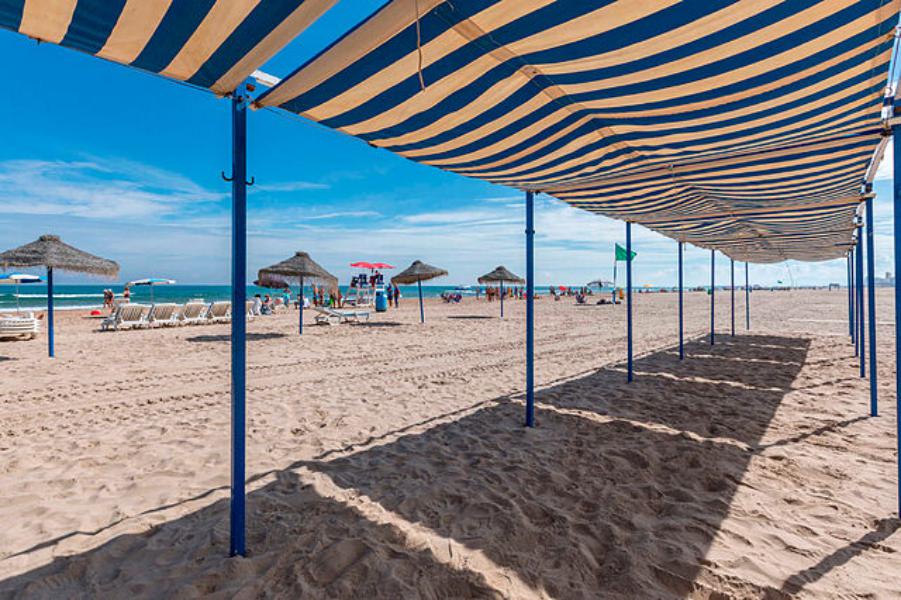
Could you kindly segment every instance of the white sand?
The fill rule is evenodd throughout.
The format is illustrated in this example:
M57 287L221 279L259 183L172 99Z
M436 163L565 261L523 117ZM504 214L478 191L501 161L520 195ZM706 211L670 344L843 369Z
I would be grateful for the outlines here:
M45 359L45 340L0 344L0 598L138 597L547 598L897 598L901 589L901 534L896 509L893 319L889 293L881 294L879 322L881 417L868 420L868 386L858 376L847 334L846 292L754 292L751 335L745 335L739 292L738 338L728 337L728 295L718 294L719 343L693 342L681 364L672 347L676 340L675 294L643 294L636 296L636 381L624 382L624 307L575 306L572 300L537 302L537 429L522 428L524 301L509 302L506 320L496 319L498 305L468 300L459 307L430 302L423 327L414 300L364 326L312 327L296 336L296 312L249 324L248 415L248 558L228 559L229 361L228 325L97 334L96 323L71 314L60 316L56 360ZM686 331L695 337L707 330L707 296L687 293Z

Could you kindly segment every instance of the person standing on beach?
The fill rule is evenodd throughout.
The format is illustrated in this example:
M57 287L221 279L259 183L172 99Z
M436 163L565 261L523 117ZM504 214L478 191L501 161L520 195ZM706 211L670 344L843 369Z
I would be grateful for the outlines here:
M393 292L393 285L388 285L390 286L386 286L386 292L387 302L389 307L392 306L393 298L394 297Z
M398 286L395 284L393 284L394 300L394 304L395 308L399 308L399 304L400 292Z
M123 296L123 302L125 303L129 303L130 301L130 295L131 295L129 286L127 284L124 288L122 296Z

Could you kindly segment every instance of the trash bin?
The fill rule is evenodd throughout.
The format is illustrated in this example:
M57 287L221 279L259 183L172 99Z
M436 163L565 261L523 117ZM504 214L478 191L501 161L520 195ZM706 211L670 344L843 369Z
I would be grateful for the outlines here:
M386 312L388 309L388 303L386 294L384 289L376 290L375 301L375 308L377 312Z

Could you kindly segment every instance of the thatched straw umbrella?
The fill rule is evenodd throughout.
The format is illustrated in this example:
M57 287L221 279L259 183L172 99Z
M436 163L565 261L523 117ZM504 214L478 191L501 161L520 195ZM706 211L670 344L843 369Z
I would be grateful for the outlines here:
M500 316L503 318L504 283L523 284L525 280L514 274L503 266L498 266L492 271L478 278L479 284L488 284L495 283L499 285L500 291Z
M290 287L289 283L280 277L268 277L263 279L259 279L253 282L254 286L272 289L276 289L283 290Z
M391 278L392 284L408 284L417 283L418 287L420 309L421 323L424 323L424 313L421 282L427 280L448 275L448 271L429 265L416 259L408 268Z
M6 267L31 267L42 266L47 268L48 306L48 334L49 356L54 357L53 300L53 269L110 277L116 277L119 272L119 266L116 262L98 257L63 243L57 235L42 235L38 240L12 250L0 253L0 265Z
M292 257L274 265L258 270L258 280L262 281L279 277L299 280L298 304L299 308L299 334L303 333L303 291L305 279L326 284L336 288L338 284L338 279L317 263L305 252L298 251Z

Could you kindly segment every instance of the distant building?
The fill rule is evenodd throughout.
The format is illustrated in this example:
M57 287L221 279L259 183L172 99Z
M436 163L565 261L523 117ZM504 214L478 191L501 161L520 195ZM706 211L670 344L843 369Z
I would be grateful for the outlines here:
M886 272L884 278L875 277L874 281L876 287L894 287L895 283L895 278L891 272Z

